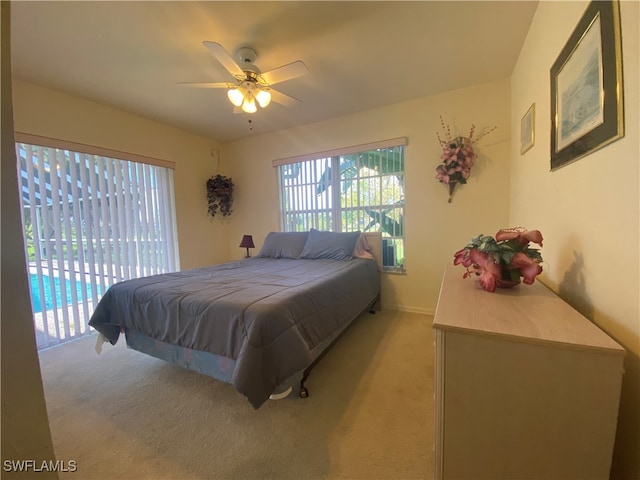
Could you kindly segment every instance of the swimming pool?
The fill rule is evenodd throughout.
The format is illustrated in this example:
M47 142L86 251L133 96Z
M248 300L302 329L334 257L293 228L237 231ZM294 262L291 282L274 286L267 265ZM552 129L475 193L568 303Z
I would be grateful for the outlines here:
M61 279L58 277L50 277L43 274L44 292L44 310L49 310L53 308L53 300L55 297L56 307L58 308L62 307ZM43 311L43 305L41 293L38 282L38 275L32 273L30 276L30 285L32 297L32 305L34 313L39 313ZM84 290L81 281L75 281L75 290L77 294L78 301L83 301L86 295L87 300L92 298L92 293L89 285L86 286L88 290ZM64 281L67 305L73 304L72 289L72 282L68 279ZM51 279L54 284L54 289L53 294L51 288ZM98 287L98 292L100 291L100 287Z

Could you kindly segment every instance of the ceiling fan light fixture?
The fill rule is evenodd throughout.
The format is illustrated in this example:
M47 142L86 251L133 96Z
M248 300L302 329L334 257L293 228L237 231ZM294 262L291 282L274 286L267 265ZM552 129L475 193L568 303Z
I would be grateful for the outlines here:
M271 100L271 94L269 90L270 89L264 88L265 89L260 88L256 96L256 99L261 108L264 108L268 106Z
M244 99L244 95L240 88L235 88L228 90L228 97L231 103L235 106L240 107L243 103Z
M257 86L255 81L247 80L236 87L228 89L228 97L232 104L237 107L242 107L242 110L247 113L255 113L257 110L256 99L259 105L264 108L268 105L271 99L271 95L268 91L264 91L261 87Z

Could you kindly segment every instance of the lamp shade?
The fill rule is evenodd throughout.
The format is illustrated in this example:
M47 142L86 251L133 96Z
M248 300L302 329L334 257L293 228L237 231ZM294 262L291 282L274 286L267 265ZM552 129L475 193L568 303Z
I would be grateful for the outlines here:
M239 246L239 247L244 248L255 248L254 241L253 243L252 235L243 235L241 242Z
M238 107L240 107L242 104L244 100L244 95L242 91L238 88L234 88L236 89L230 89L228 92L228 97L232 104Z
M271 100L271 94L268 89L260 89L256 96L256 100L257 100L260 107L264 108L269 105L269 104Z
M257 110L257 106L256 106L254 98L247 95L242 105L242 110L247 113L255 113Z

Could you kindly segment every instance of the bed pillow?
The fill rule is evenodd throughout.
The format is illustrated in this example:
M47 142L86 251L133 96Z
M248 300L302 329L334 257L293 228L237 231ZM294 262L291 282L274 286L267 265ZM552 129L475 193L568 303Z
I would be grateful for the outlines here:
M353 252L353 257L356 258L371 259L375 259L371 252L371 249L365 237L362 233L358 238L356 245Z
M257 257L280 258L288 258L297 259L302 252L308 236L309 232L269 232Z
M323 259L350 260L361 232L338 232L320 231L312 228L309 233L300 258L305 259Z

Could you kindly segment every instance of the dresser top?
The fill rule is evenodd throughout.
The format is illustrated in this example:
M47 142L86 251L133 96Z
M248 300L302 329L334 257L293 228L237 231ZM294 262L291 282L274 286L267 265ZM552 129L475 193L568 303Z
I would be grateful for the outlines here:
M498 288L494 294L483 290L475 277L463 279L464 267L449 265L444 274L433 326L438 329L458 331L482 335L509 337L514 340L537 343L554 344L568 348L585 349L598 349L612 354L625 355L625 350L594 324L565 302L549 289L537 280L531 285L521 284L512 288L503 289Z

